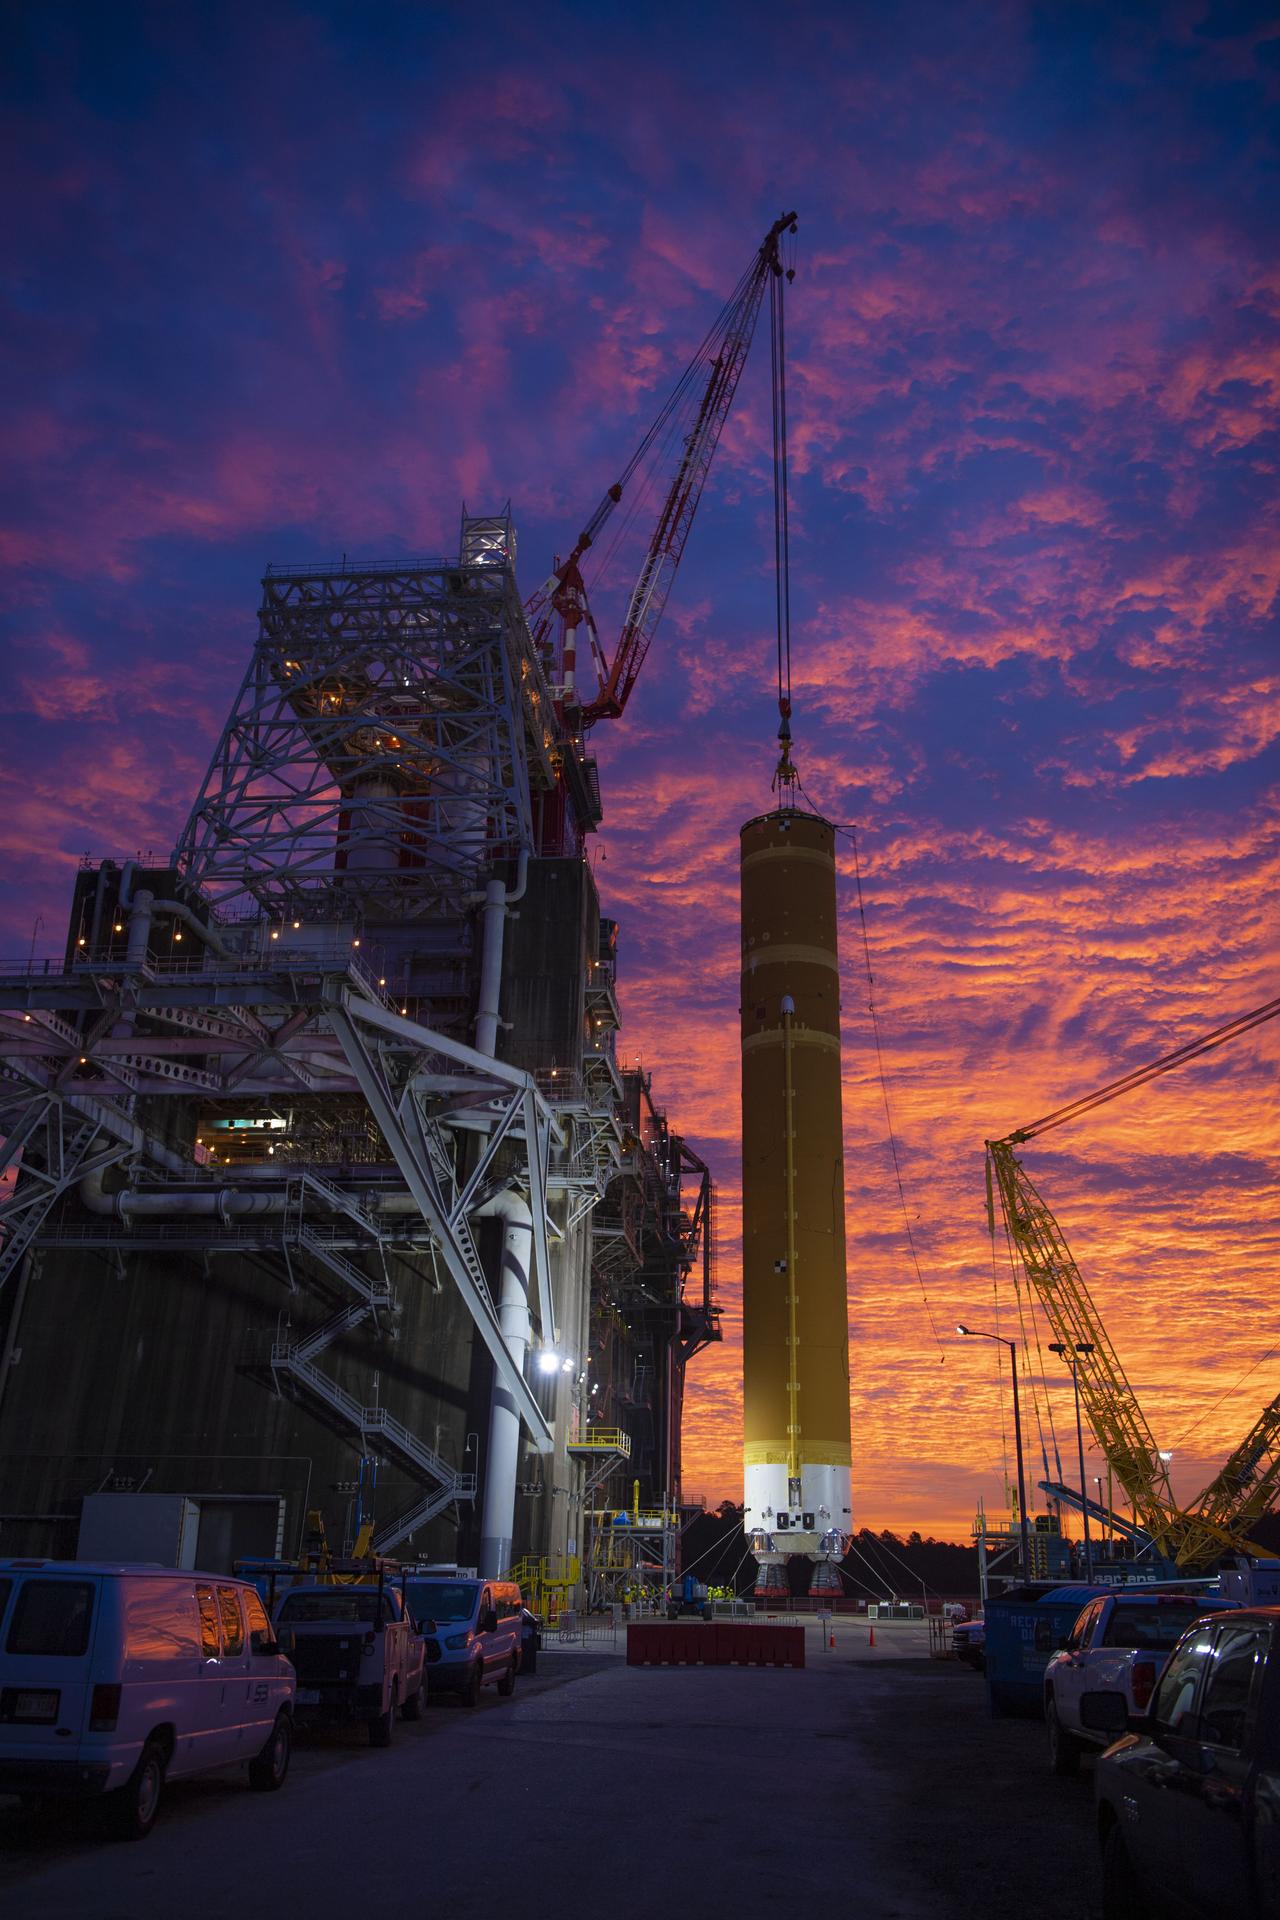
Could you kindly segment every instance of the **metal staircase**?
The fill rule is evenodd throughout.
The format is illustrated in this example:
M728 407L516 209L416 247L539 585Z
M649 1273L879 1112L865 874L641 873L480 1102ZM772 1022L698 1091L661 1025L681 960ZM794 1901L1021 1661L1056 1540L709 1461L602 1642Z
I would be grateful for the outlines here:
M358 1436L363 1452L377 1451L391 1459L414 1478L429 1484L426 1492L376 1536L378 1551L394 1544L456 1500L473 1498L476 1490L475 1474L458 1473L433 1449L381 1406L366 1406L311 1362L313 1353L344 1329L335 1322L353 1324L369 1310L352 1307L300 1342L276 1341L271 1350L270 1371L278 1392L304 1404L334 1432Z

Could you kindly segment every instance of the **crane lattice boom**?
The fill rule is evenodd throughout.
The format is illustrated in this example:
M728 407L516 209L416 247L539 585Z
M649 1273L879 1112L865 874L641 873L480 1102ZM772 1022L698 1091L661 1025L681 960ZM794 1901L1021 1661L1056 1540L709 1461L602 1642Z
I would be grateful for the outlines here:
M796 227L794 211L775 222L680 382L617 482L608 490L568 556L525 608L536 643L549 647L552 623L557 617L563 628L561 651L562 697L566 723L582 728L622 714L659 623L690 532L702 491L748 355L767 284L783 275L780 251L781 236ZM589 605L581 567L585 554L597 541L636 472L675 417L700 392L700 398L629 599L611 665L607 662ZM581 702L576 683L579 627L586 630L599 687L591 699ZM775 383L782 374L775 364Z
M987 1203L989 1228L994 1236L997 1191L1009 1242L1056 1337L1072 1356L1084 1409L1096 1439L1135 1510L1139 1522L1159 1548L1185 1569L1206 1566L1226 1548L1257 1555L1268 1551L1247 1538L1247 1530L1271 1506L1280 1483L1280 1396L1271 1402L1220 1471L1190 1508L1180 1509L1173 1499L1168 1469L1056 1219L1013 1152L1016 1145L1105 1103L1279 1015L1280 999L1275 999L998 1141L987 1141Z

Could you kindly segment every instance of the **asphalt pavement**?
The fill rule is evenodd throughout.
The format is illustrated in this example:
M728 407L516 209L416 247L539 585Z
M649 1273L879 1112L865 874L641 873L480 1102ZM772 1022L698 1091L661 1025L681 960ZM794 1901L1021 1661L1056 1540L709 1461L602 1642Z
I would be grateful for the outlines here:
M289 1780L278 1795L254 1794L237 1772L169 1786L154 1834L136 1845L104 1840L90 1809L32 1820L13 1802L0 1799L0 1910L55 1920L284 1920L295 1913L316 1920L379 1909L463 1920L517 1910L523 1920L603 1913L611 1920L651 1920L656 1911L714 1916L854 1907L862 1920L981 1920L1035 1907L1038 1920L1095 1920L1098 1909L1090 1775L1059 1781L1049 1774L1040 1723L989 1720L982 1681L953 1662L930 1661L919 1629L857 1626L841 1622L835 1648L811 1625L806 1669L628 1668L610 1639L547 1649L508 1702L488 1688L476 1713L442 1701L416 1726L401 1724L390 1750L368 1751L363 1730L299 1739Z

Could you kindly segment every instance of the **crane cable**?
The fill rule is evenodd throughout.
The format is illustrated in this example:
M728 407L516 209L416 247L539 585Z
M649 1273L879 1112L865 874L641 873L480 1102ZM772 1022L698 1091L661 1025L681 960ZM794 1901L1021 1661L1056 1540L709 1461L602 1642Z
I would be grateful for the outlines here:
M1280 998L1275 998L1259 1007L1237 1016L1221 1026L1157 1059L1005 1136L1008 1143L1019 1144L1043 1132L1066 1123L1224 1044L1239 1034L1280 1015Z
M785 285L795 279L795 267L784 268L781 247L769 267L773 499L774 509L775 593L779 757L771 783L784 805L794 805L799 776L791 760L791 623L789 556L789 506L785 348Z

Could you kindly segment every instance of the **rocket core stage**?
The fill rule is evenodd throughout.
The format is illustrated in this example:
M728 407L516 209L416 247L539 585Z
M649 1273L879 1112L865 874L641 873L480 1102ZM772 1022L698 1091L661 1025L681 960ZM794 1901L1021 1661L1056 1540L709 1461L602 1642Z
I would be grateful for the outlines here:
M743 1142L744 1526L760 1567L758 1594L785 1590L786 1557L795 1552L817 1559L813 1590L837 1591L837 1568L851 1532L851 1465L834 827L818 816L786 807L751 820L741 830L741 1021Z

